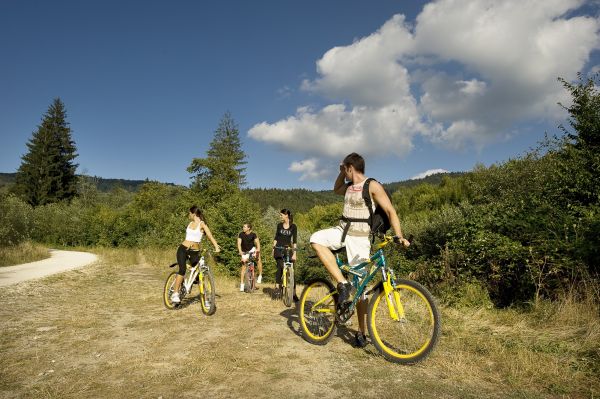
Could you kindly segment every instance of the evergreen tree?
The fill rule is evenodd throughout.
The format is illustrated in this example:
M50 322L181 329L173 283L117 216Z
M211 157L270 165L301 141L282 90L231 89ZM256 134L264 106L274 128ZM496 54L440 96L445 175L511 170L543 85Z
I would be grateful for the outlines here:
M568 111L570 117L569 121L569 125L573 128L573 132L568 131L564 126L562 128L573 142L577 148L586 148L598 153L600 146L600 92L596 83L600 81L600 74L597 74L592 78L585 80L582 75L578 73L579 82L575 84L568 82L560 77L559 80L570 93L572 97L572 104L568 107L563 106L564 109Z
M77 165L72 162L77 157L75 144L71 138L71 130L66 119L66 111L64 105L58 97L50 105L40 124L27 145L29 152L22 157L22 162L17 172L14 189L16 193L33 206L41 205L75 197L77 190L77 179L75 173Z
M201 192L203 197L209 202L221 200L225 197L238 191L245 183L244 164L245 154L241 147L238 128L228 111L221 120L216 130L206 158L195 158L187 170L194 175L191 187L194 191Z

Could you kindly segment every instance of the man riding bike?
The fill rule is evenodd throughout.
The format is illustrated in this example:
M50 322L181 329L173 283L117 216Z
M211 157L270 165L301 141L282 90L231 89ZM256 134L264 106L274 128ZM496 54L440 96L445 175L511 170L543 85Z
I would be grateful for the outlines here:
M356 153L352 153L345 157L339 167L339 172L334 185L334 193L344 195L344 202L343 217L338 226L318 231L311 236L310 241L319 258L329 273L337 281L338 300L341 310L351 302L354 291L354 287L346 280L337 264L336 259L332 251L345 247L349 265L355 265L365 260L369 259L371 243L369 237L371 229L367 222L359 222L343 221L343 219L351 219L368 220L371 213L362 197L363 187L367 179L365 175L365 163L363 157ZM378 181L372 180L368 187L373 209L378 206L384 210L388 217L395 236L395 240L408 248L409 243L402 235L399 219L392 204L383 187ZM357 313L360 332L356 332L356 345L363 348L366 344L366 326L367 302L364 296L357 304Z
M256 282L258 284L262 283L262 263L260 253L260 242L258 236L252 230L252 225L248 223L243 224L242 232L238 235L237 242L237 246L241 261L240 286L240 291L244 292L244 275L246 271L247 264L250 257L250 252L254 251L256 256L259 273Z

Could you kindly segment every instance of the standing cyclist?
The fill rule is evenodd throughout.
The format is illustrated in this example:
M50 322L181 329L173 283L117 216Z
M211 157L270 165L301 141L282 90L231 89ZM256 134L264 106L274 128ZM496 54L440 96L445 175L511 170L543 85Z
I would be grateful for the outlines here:
M355 265L370 258L370 225L365 222L347 222L341 221L338 226L318 231L311 236L310 241L320 260L337 283L338 299L339 306L343 308L351 302L354 292L354 288L344 277L336 262L335 257L331 251L345 247L349 265ZM343 217L350 219L369 219L370 213L362 196L363 186L366 182L364 158L356 153L351 153L344 158L339 168L339 174L334 185L334 193L344 195ZM374 210L377 204L383 209L387 215L395 235L395 241L399 242L406 246L410 245L408 241L403 238L399 219L382 185L374 180L369 183L369 194L372 200ZM367 305L366 298L364 295L357 304L357 312L360 332L356 332L356 345L360 347L366 346L366 321Z
M276 261L277 266L276 277L276 285L277 295L281 294L284 257L284 251L279 248L290 247L293 251L291 261L296 262L297 236L297 228L293 221L292 212L288 209L281 209L280 214L281 222L277 225L273 245L273 255ZM295 286L294 288L294 300L296 303L298 299L295 292Z
M242 293L244 290L244 275L246 271L247 263L250 257L250 252L254 250L257 261L259 273L256 282L259 285L262 281L262 263L260 253L260 242L258 236L252 230L252 225L248 223L243 224L242 232L238 235L237 242L237 247L241 259L240 290Z
M180 303L179 291L185 275L186 269L186 262L188 258L193 266L198 263L200 258L199 253L201 239L205 233L215 248L215 252L219 252L220 248L216 241L213 237L210 230L206 224L204 216L202 212L197 206L193 205L189 210L188 216L190 222L186 229L186 234L185 239L178 248L176 256L179 269L175 282L175 288L170 300L174 303Z

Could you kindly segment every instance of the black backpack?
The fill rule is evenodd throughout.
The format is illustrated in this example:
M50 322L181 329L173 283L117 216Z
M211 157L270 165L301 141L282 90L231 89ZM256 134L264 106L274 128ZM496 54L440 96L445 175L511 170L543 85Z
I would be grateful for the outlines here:
M343 243L352 222L367 222L371 229L372 242L376 235L387 233L391 226L387 213L377 204L375 210L372 209L372 201L369 192L369 186L371 181L376 180L372 178L368 178L363 185L362 196L369 211L370 215L368 219L361 219L341 217L341 220L346 222L341 241ZM384 186L384 190L391 203L391 196Z

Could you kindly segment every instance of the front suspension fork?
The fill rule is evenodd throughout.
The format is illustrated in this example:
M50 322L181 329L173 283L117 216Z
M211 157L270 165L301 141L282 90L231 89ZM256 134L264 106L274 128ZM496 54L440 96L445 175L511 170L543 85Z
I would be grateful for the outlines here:
M394 287L392 283L392 274L386 272L382 270L383 276L383 287L388 308L390 316L394 321L399 321L405 317L404 309L401 301L400 294Z

